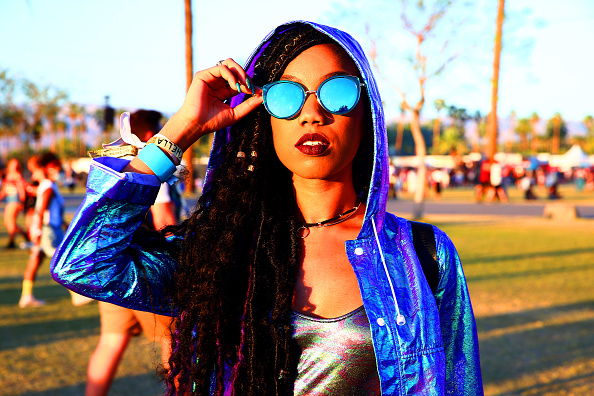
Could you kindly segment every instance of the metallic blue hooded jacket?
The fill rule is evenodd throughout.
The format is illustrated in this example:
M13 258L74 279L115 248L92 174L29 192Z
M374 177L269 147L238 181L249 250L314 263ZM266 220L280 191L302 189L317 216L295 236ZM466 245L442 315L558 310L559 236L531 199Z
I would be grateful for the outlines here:
M365 309L369 319L383 395L483 395L476 328L467 287L458 255L448 235L434 227L439 267L439 284L434 296L431 291L414 250L410 222L386 212L388 181L388 147L381 99L368 62L359 44L349 35L331 27L305 22L310 24L339 43L353 59L359 69L371 102L374 130L374 165L364 221L357 238L345 242L346 252L356 274ZM157 194L159 182L156 176L121 172L128 161L110 158L101 158L94 161L87 181L87 193L52 261L51 270L55 280L74 291L92 298L135 309L171 314L172 309L162 292L163 279L171 278L176 268L176 260L148 243L132 243L132 234L139 226ZM206 179L207 184L213 168L218 166L229 136L227 130L216 132ZM279 27L269 35L253 53L246 65L246 70L251 76L256 61L273 36L281 33L292 25L288 24ZM243 98L238 94L232 105ZM174 244L176 236L169 239Z

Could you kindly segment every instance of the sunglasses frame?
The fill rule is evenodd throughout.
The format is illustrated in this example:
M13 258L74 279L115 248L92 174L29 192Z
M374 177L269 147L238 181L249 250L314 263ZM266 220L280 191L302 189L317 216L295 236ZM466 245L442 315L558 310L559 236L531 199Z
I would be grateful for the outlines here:
M336 75L328 78L320 83L320 84L316 90L306 90L302 84L289 80L280 80L267 84L262 87L263 93L263 103L268 113L272 116L278 119L292 119L301 111L307 99L310 94L315 94L317 101L324 110L332 114L339 115L343 115L348 113L354 109L358 103L361 95L361 87L365 87L365 84L361 82L358 77L349 75ZM357 91L357 97L352 107L345 111L338 111L336 112L332 111L325 106L320 99L319 93L321 88L328 82L335 79L340 79L347 79L356 83ZM268 91L274 86L281 84L290 84L300 88L303 94L302 100L297 111L290 115L285 117L279 117L272 113L272 112L269 108L266 100Z

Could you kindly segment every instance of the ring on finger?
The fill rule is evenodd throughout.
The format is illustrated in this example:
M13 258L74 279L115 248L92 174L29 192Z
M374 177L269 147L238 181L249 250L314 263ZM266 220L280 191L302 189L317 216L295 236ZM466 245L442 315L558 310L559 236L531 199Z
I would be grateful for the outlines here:
M219 66L223 64L224 60L221 60L217 62L216 65Z

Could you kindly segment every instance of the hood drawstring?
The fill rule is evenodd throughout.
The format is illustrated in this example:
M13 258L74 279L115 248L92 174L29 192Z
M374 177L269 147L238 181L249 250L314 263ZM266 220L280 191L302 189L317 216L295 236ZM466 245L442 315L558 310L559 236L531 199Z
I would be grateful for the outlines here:
M373 216L371 218L375 237L376 241L379 251L384 270L388 281L394 301L394 303L397 315L396 320L397 324L400 326L404 325L406 322L404 315L401 314L399 309L393 284L387 267L378 235L375 222Z

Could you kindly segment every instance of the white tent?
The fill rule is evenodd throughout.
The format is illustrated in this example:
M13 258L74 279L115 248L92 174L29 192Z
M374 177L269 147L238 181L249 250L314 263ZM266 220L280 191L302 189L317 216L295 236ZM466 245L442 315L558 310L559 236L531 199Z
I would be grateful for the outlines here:
M549 164L552 166L557 167L564 169L568 169L576 167L587 167L591 166L591 162L588 156L587 156L579 145L573 145L565 154L552 156L549 160Z

